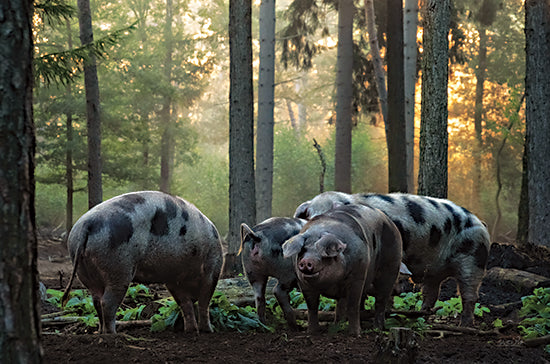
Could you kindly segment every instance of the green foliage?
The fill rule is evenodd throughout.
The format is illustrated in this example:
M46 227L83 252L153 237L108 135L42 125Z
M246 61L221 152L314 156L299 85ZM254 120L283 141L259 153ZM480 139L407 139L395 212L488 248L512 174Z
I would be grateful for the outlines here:
M394 300L393 305L394 309L398 310L419 311L421 310L422 302L422 292L406 292L401 294L398 296L394 296Z
M126 297L131 299L134 303L143 302L151 299L153 296L150 292L148 287L142 284L138 284L136 285L131 285L128 289L126 295Z
M141 318L141 314L146 305L142 304L133 308L123 309L119 307L117 311L117 316L122 316L120 320L123 321L137 320Z
M522 307L520 310L520 317L524 317L519 326L517 327L520 329L523 336L528 339L550 334L550 288L542 288L542 287L534 290L532 295L522 297Z
M179 307L175 301L171 298L168 298L156 301L162 305L159 309L159 313L152 316L151 319L152 323L151 327L151 331L155 332L159 331L163 331L169 327L173 327L177 319L181 314Z
M228 300L224 293L216 291L211 301L210 310L211 322L216 332L236 331L241 332L251 331L268 332L272 332L273 329L261 323L258 318L255 312L255 309L248 306L244 308L237 306L230 302Z

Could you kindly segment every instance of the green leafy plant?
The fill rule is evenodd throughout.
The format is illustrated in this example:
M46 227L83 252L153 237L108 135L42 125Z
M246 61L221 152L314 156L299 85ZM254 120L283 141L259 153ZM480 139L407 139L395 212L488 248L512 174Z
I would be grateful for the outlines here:
M142 284L138 284L136 285L132 285L128 288L127 292L126 297L131 299L134 303L143 302L151 299L153 296L150 292L148 287Z
M524 338L529 339L550 334L550 288L536 288L532 295L522 297L522 307L519 312L520 316L524 318L518 327L521 331Z
M260 322L255 312L255 309L249 306L243 308L235 305L228 300L224 293L216 291L211 301L210 311L211 319L215 331L219 332L235 330L239 332L252 331L266 331L271 332L274 330Z
M422 304L422 296L421 292L405 292L407 293L402 293L398 296L394 296L393 304L393 308L397 310L420 311Z
M151 323L152 321L151 330L152 332L163 331L169 327L173 327L176 321L180 314L180 309L176 302L171 298L167 298L156 301L162 305L159 309L159 312L151 317Z

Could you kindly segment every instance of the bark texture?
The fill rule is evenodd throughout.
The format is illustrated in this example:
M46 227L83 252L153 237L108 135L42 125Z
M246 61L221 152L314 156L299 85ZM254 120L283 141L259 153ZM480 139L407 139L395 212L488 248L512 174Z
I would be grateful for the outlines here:
M32 68L33 51L31 21L33 14L33 2L28 0L4 0L0 6L0 29L2 29L2 39L0 43L0 232L2 239L0 246L0 363L41 363L41 352L39 343L40 323L38 306L37 257L37 247L34 202L35 192L34 169L35 137L32 110L32 85L33 81Z
M228 250L225 262L225 273L242 270L236 255L240 245L240 223L246 223L253 226L256 222L256 212L254 166L254 130L253 107L252 60L251 5L251 0L230 0L229 11L230 76L229 137L229 223Z
M273 163L274 133L274 78L275 56L275 0L262 0L260 7L259 31L260 41L260 64L258 88L258 113L257 132L256 155L256 181L257 203L257 218L259 222L271 217L273 188Z
M420 134L420 147L418 189L419 194L443 198L447 198L448 182L448 134L447 130L448 118L448 98L447 94L448 82L448 51L449 45L448 36L450 21L450 0L427 0L424 12L424 19L422 77L421 129Z
M540 245L550 246L550 206L548 202L550 198L550 147L550 72L547 72L550 68L550 2L546 0L526 0L525 5L526 19L525 23L526 47L526 128L527 147L529 218L528 238L529 242Z

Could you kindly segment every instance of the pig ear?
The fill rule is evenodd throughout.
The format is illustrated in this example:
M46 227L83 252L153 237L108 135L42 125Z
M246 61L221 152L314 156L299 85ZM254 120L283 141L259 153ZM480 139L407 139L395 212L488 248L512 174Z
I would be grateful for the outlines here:
M310 204L310 201L307 201L298 206L298 207L295 212L294 217L295 218L299 218L306 219L307 221L308 217L307 210Z
M283 253L283 257L286 258L298 254L301 250L303 246L305 241L305 237L301 234L299 234L289 239L282 245Z
M347 245L335 236L331 234L326 234L319 239L315 244L316 248L322 257L335 257L340 253L344 251Z
M400 268L400 273L410 275L412 275L412 271L411 273L410 271L406 265L402 262L401 261Z
M244 247L244 243L245 241L247 236L250 235L255 241L258 238L254 231L245 223L241 223L240 228L241 243L237 256L241 253Z

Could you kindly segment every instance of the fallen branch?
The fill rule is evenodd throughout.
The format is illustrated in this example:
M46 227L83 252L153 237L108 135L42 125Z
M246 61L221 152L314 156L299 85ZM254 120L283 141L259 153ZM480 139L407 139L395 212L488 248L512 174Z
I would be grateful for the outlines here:
M550 343L550 335L548 335L544 336L530 339L525 339L524 342L526 346L531 347L535 347L543 345L549 345Z
M432 325L432 330L439 331L445 331L473 335L491 335L500 334L499 329L487 330L480 330L475 328L469 327L460 327L449 325L437 324Z

